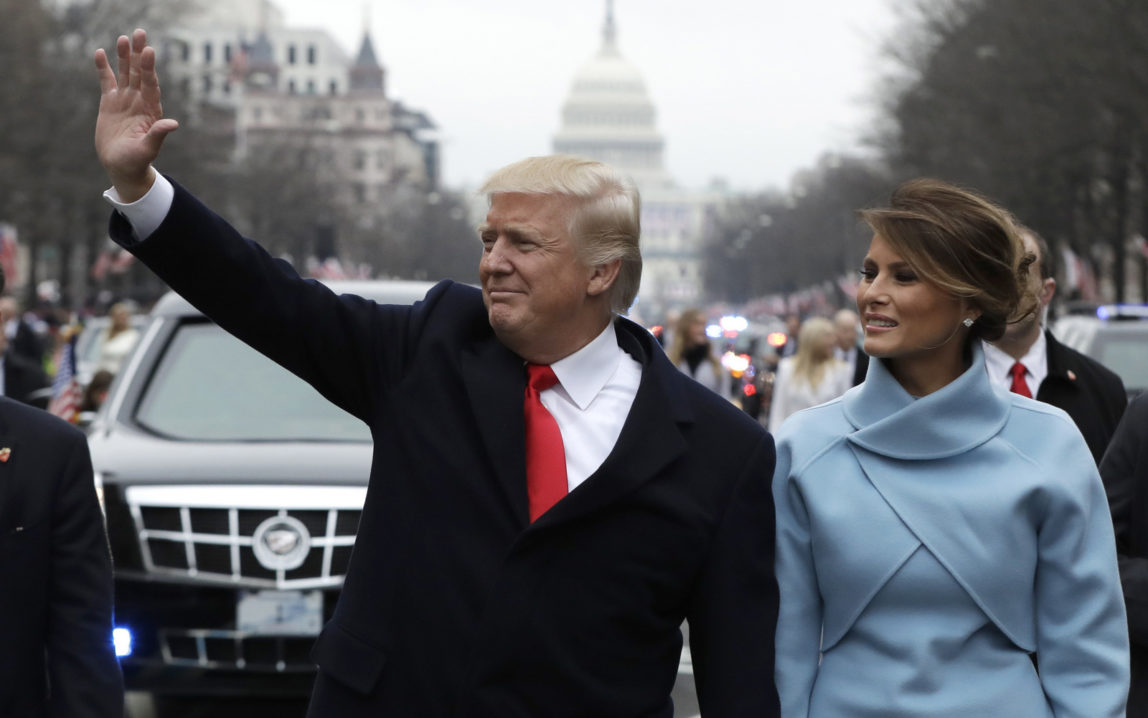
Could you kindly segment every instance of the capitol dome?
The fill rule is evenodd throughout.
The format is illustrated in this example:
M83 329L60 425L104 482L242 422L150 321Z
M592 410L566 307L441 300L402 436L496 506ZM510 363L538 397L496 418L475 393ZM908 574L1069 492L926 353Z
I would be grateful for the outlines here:
M656 110L647 92L641 73L618 52L612 0L608 0L602 47L596 55L576 73L567 99L562 110L562 126L553 138L554 152L582 156L607 163L629 176L643 189L671 185L663 165L664 142L655 125Z

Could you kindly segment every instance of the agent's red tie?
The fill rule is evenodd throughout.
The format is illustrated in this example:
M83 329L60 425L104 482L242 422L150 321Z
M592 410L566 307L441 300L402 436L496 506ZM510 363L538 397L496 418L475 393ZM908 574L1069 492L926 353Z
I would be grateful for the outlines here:
M527 364L527 383L524 400L526 470L530 518L531 523L567 494L568 489L564 448L560 431L556 421L540 400L540 393L556 385L558 381L552 369L545 365Z
M1015 362L1011 369L1012 381L1010 389L1013 392L1029 398L1033 396L1025 379L1026 367L1020 362Z

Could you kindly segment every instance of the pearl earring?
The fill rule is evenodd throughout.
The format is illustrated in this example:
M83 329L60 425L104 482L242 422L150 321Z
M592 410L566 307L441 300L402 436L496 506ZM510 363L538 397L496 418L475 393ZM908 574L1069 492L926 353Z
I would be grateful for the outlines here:
M975 321L971 318L967 317L962 321L963 325L967 328L971 328L974 322Z

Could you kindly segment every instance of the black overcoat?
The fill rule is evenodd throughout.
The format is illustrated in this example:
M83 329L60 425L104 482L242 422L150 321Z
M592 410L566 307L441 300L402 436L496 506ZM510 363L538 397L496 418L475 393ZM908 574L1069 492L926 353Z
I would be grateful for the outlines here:
M528 521L524 462L523 361L494 338L478 289L448 281L438 284L414 307L380 306L299 278L284 262L274 260L177 186L172 208L156 233L137 244L124 218L113 215L112 236L221 326L315 386L325 397L370 425L375 443L371 477L355 548L341 598L313 653L320 668L309 714L313 718L480 716L484 718L672 716L671 694L681 649L680 623L688 617L696 684L704 716L775 716L778 710L772 681L776 588L773 576L772 439L755 422L672 367L649 332L623 318L616 321L619 342L643 367L641 384L621 436L600 469L532 525Z
M1095 460L1099 463L1123 413L1127 402L1127 393L1120 377L1098 362L1075 350L1064 345L1046 330L1048 375L1038 391L1037 399L1062 409L1071 417L1084 437Z
M1131 687L1127 709L1127 718L1148 718L1148 393L1144 393L1130 403L1100 464L1100 472L1105 484L1114 523L1118 558L1130 630L1131 648Z
M112 642L113 589L110 556L85 436L79 430L48 412L0 397L0 591L0 718L123 718L123 684Z

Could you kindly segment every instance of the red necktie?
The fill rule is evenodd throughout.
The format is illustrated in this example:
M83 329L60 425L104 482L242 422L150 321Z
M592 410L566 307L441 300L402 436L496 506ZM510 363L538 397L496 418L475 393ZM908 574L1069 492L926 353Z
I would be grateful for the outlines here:
M1015 362L1010 371L1012 378L1011 391L1026 397L1032 398L1032 394L1025 379L1026 368L1021 362Z
M552 369L545 365L527 364L527 384L524 400L526 470L530 517L531 523L567 494L568 489L564 448L558 424L540 400L540 393L556 385L558 381Z

